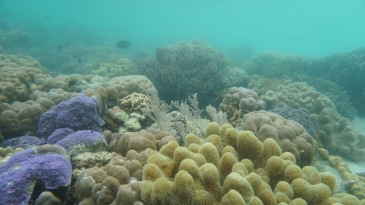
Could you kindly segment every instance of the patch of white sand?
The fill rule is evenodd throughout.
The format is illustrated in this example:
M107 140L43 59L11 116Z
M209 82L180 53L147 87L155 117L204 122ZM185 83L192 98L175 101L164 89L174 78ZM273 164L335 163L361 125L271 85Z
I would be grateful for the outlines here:
M349 167L353 173L356 173L365 172L365 159L364 159L361 161L353 162L355 161L350 161L344 158L342 158L349 166ZM365 118L363 117L356 116L354 120L353 119L352 124L356 130L360 132L365 134Z

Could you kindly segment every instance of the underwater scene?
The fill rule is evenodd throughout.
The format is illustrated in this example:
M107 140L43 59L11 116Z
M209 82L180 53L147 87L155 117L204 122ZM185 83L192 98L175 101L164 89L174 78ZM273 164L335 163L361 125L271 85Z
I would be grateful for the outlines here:
M365 205L365 0L325 0L319 1L259 0L255 1L243 0L222 1L216 0L177 1L171 0L104 0L0 0L0 205L286 205Z

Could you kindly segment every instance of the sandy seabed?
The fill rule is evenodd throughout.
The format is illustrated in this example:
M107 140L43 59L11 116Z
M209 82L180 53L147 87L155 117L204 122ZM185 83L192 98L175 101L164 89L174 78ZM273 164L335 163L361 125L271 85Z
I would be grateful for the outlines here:
M342 158L349 166L349 167L353 173L358 173L365 172L365 159L363 160L358 162L350 161L344 158ZM361 117L357 116L356 115L355 120L352 121L353 126L360 132L365 133L365 117Z

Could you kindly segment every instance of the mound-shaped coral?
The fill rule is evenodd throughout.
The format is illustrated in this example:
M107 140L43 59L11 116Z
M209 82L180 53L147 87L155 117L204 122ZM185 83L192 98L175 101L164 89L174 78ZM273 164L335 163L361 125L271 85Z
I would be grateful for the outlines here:
M326 180L321 181L321 176L316 169L310 166L303 167L302 169L295 164L295 156L289 152L282 153L278 144L272 139L267 139L262 143L249 131L239 132L227 125L220 127L216 125L209 125L206 132L211 134L204 141L191 134L186 137L186 147L179 147L177 143L173 141L162 147L159 152L151 152L146 164L143 169L143 180L141 184L141 197L147 204L298 204L327 204L332 196L334 176L328 175ZM353 203L361 204L356 198Z
M133 150L137 152L141 152L148 148L155 150L159 150L162 146L166 144L172 140L176 141L175 137L171 136L166 132L161 132L157 130L153 133L149 133L147 130L143 130L136 132L127 132L122 135L118 134L113 134L112 138L108 145L108 151L114 151L121 155L125 156L129 150Z
M241 118L243 114L253 111L257 110L261 110L265 109L266 106L264 101L258 99L258 96L256 92L252 90L246 88L240 87L233 87L228 90L228 91L224 98L222 103L219 106L221 110L227 114L227 118L230 123L235 126L241 123Z
M135 92L138 93L147 93L147 88L153 87L152 83L147 77L138 75L126 75L128 76L115 77L111 79L107 82L105 83L105 87L115 87L118 92L119 96L118 95L119 99L121 99Z
M116 204L120 205L139 204L144 204L141 199L140 190L140 185L142 177L142 168L145 162L141 156L144 155L148 155L149 150L139 154L133 151L129 151L126 157L118 155L114 157L110 160L109 164L101 168L97 167L90 168L83 171L79 174L75 187L76 193L76 198L79 204L92 204L99 205Z
M313 88L304 83L291 83L290 81L286 81L274 90L269 91L261 97L271 108L276 106L283 102L294 108L300 109L309 114L309 118L314 124L316 129L314 135L315 138L319 138L323 145L327 149L332 153L337 153L356 160L364 159L365 155L365 135L360 133L356 133L353 127L348 119L340 116L337 112L335 106L330 99L318 92Z
M284 103L281 103L275 108L269 111L278 114L284 118L286 119L293 120L302 125L309 134L312 135L315 133L315 127L312 121L310 121L308 113L305 112L299 109L294 109Z
M268 138L272 138L280 145L281 149L285 152L289 152L293 153L296 158L297 164L302 167L309 165L311 165L314 155L315 141L306 131L300 124L294 121L285 119L279 115L268 111L260 110L262 111L257 111L248 113L243 116L243 130L249 130L254 132L258 139L263 142Z

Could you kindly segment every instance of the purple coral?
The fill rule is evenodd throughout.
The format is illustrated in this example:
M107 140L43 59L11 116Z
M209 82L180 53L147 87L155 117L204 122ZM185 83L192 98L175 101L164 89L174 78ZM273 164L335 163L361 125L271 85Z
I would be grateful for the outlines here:
M50 144L55 144L59 141L65 138L69 135L75 132L72 129L68 128L59 128L61 129L56 129L47 139L47 143Z
M104 138L101 133L90 130L81 130L67 136L67 137L57 142L56 144L63 147L67 150L70 152L68 153L74 154L80 152L85 152L81 150L88 149L90 150L98 148L101 149L106 148L106 144L107 144Z
M295 109L291 107L284 103L280 103L277 107L269 111L272 112L273 112L282 116L283 118L295 121L303 126L307 132L308 133L309 133L312 137L315 132L315 127L313 123L309 118L309 115L303 111L299 109Z
M61 128L70 128L75 131L82 130L93 130L101 133L101 127L104 123L104 122L99 115L101 111L98 102L93 98L85 96L81 94L76 97L60 103L53 109L43 114L40 119L37 132L40 137L45 139L55 130Z
M70 182L70 180L72 169L70 161L65 157L67 152L61 147L54 145L45 145L41 146L30 148L22 152L12 155L9 160L0 166L0 204L16 204L18 205L27 204L31 196L34 185L37 180L43 181L47 189L55 189L62 186L67 186Z
M4 141L0 144L2 148L3 147L7 147L10 146L15 149L16 148L21 148L26 149L34 146L41 145L45 144L45 141L34 136L20 136L22 137L12 138Z

